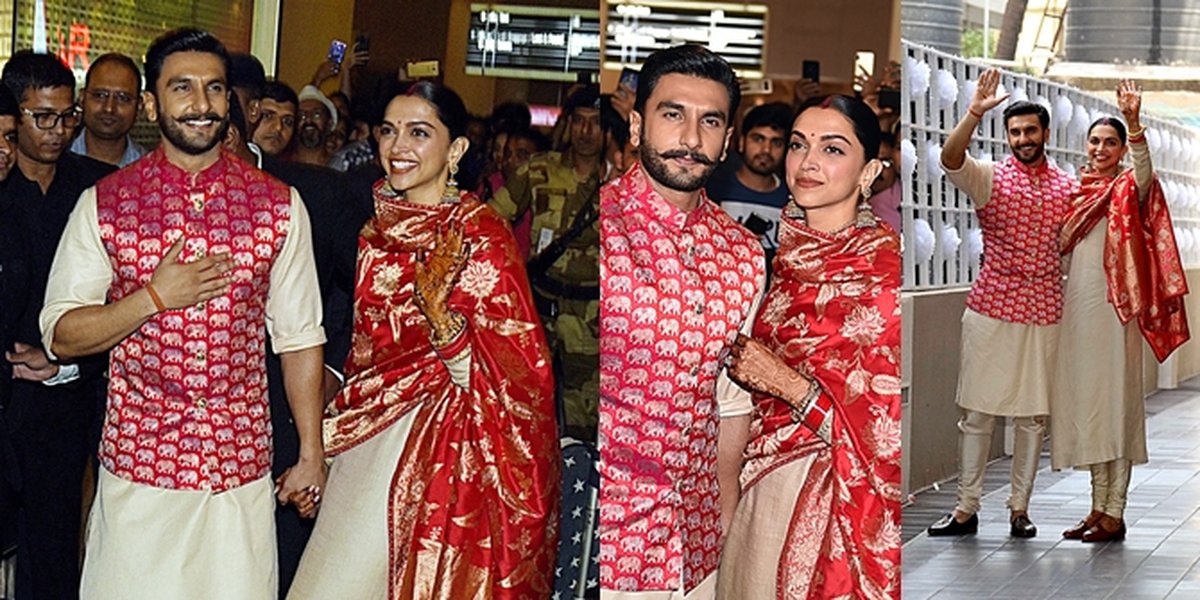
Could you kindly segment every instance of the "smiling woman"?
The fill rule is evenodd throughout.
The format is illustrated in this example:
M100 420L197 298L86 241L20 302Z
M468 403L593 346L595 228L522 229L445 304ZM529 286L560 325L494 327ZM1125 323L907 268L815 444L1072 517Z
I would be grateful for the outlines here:
M545 338L532 302L523 265L507 222L471 194L462 194L450 183L466 148L467 111L456 93L437 84L422 81L388 101L379 133L380 159L386 174L374 187L375 217L362 229L359 245L353 336L345 387L329 408L325 425L333 462L319 518L288 598L548 598L555 545L558 453L552 376Z

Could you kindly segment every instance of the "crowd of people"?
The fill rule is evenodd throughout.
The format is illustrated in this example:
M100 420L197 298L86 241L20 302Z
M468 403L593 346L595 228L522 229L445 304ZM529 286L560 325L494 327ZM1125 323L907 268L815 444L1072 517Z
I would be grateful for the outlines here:
M566 93L558 125L547 133L532 125L528 105L505 102L488 117L472 116L456 92L435 81L386 81L367 93L353 90L351 70L369 57L357 51L340 71L325 62L300 90L268 77L253 55L231 53L209 32L180 28L155 39L140 65L117 53L95 59L77 99L73 74L52 55L18 51L0 75L0 341L6 350L0 382L0 500L17 524L17 598L546 598L554 584L560 505L560 439L598 444L601 457L600 587L615 598L896 597L899 589L899 238L887 207L898 198L894 138L885 133L887 116L869 101L837 95L753 107L739 119L739 85L726 60L696 45L661 50L647 59L637 89L578 84ZM130 135L141 114L160 132L149 150ZM327 96L320 85L337 74L343 89Z
M959 536L977 533L984 470L996 418L1012 417L1016 434L1011 473L1010 534L1023 539L1039 533L1028 512L1048 417L1051 423L1051 467L1087 469L1091 473L1092 511L1061 536L1086 543L1122 541L1128 532L1123 518L1133 465L1147 463L1141 337L1161 362L1190 337L1182 299L1188 290L1163 192L1152 165L1140 117L1141 91L1133 81L1122 81L1116 89L1117 105L1125 120L1103 116L1088 127L1086 142L1087 161L1079 181L1048 161L1045 152L1051 117L1046 107L1027 101L1011 101L1003 110L1004 129L1012 155L995 162L975 159L966 152L973 134L985 114L1009 99L999 89L1001 73L991 69L981 73L967 111L942 146L941 163L950 181L970 197L983 232L988 254L969 294L962 322L962 356L956 404L961 408L957 505L927 530L930 536ZM1127 153L1132 157L1133 169L1120 166Z

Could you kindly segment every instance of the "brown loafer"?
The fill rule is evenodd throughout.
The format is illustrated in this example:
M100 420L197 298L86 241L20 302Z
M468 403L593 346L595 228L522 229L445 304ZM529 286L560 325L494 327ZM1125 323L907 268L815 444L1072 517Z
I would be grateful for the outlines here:
M1066 539L1082 539L1085 533L1095 525L1103 514L1103 512L1092 510L1089 515L1074 526L1064 531L1062 537Z
M1126 534L1126 527L1123 519L1114 519L1105 515L1105 517L1100 519L1094 526L1084 533L1081 539L1085 543L1093 543L1117 541L1124 541ZM1117 523L1115 527L1111 524L1113 522Z

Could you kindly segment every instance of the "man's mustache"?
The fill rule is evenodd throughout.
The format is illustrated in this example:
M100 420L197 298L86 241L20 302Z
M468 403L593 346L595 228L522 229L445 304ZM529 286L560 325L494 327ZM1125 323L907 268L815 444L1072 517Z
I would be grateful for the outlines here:
M683 149L677 149L660 153L660 158L664 159L683 158L687 158L704 165L712 165L716 162L700 152Z

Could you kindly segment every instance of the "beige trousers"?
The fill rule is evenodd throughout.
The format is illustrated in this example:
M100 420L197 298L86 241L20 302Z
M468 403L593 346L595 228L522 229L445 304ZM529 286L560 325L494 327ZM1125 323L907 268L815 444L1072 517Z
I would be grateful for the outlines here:
M1131 477L1132 461L1124 459L1116 459L1107 462L1090 465L1092 493L1092 509L1118 519L1122 519L1127 500L1127 495Z
M997 416L964 408L964 414L959 423L959 463L960 467L956 509L967 514L975 514L980 508L984 475ZM1027 511L1038 466L1045 427L1045 416L1014 417L1015 437L1014 451L1010 475L1011 494L1007 502L1008 508L1013 511Z

